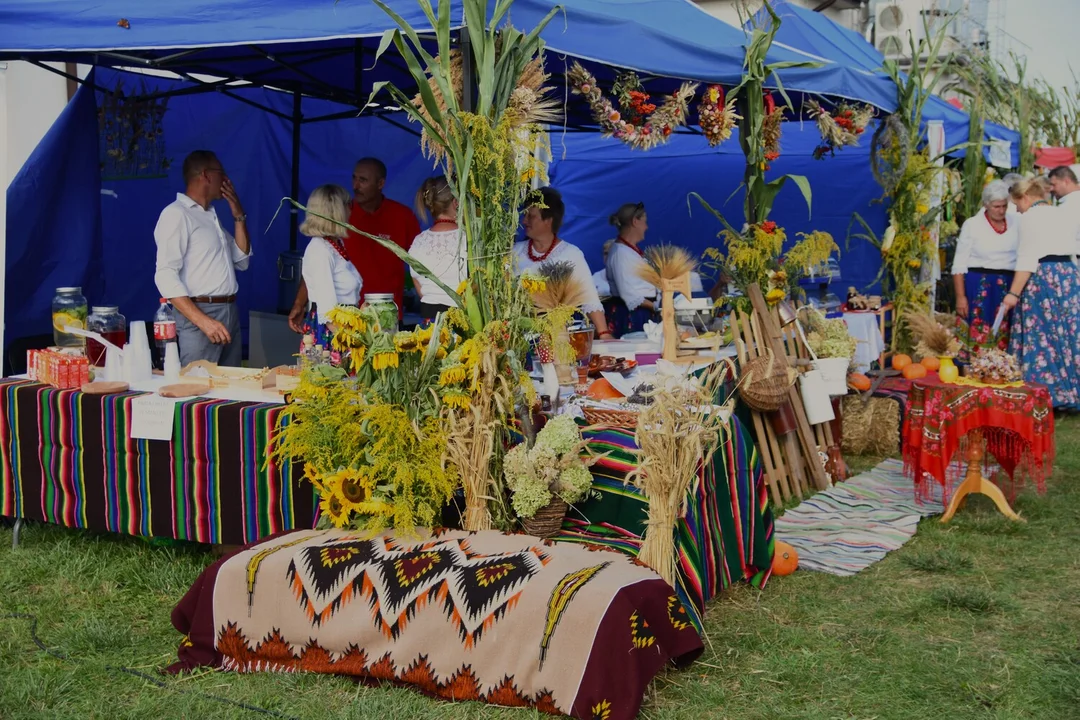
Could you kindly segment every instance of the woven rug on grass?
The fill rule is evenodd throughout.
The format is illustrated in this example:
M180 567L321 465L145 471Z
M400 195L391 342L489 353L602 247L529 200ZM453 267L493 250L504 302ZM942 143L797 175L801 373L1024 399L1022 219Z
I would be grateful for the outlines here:
M853 575L880 560L890 551L898 549L914 535L919 521L924 517L940 514L945 510L939 501L916 503L912 480L904 476L902 460L891 459L882 462L877 467L810 497L775 520L776 539L789 543L798 551L800 568L845 576Z

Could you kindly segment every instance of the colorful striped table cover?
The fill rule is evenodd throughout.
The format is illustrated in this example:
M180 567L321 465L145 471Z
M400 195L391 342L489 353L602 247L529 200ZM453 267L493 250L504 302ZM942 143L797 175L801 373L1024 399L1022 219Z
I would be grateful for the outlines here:
M702 615L707 602L735 582L747 582L763 588L771 573L774 538L773 518L761 461L755 444L741 422L733 416L709 468L703 470L688 493L685 515L676 527L679 577L676 591L699 632L703 632ZM615 548L636 557L647 522L648 503L640 490L624 483L627 474L635 468L635 434L630 430L607 429L582 433L594 453L611 453L593 466L593 489L599 492L600 498L590 498L571 509L556 540L602 545Z
M303 481L298 466L290 474L264 457L273 430L282 419L283 405L197 398L178 402L172 442L130 439L131 401L142 393L96 396L25 381L1 380L0 385L0 515L37 520L72 527L215 544L245 544L287 529L312 527L315 506L312 487Z

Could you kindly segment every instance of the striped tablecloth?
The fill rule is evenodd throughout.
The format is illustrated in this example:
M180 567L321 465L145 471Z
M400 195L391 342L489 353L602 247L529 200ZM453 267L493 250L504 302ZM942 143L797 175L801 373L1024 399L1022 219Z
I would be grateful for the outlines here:
M710 467L703 470L688 492L685 515L677 522L676 533L679 578L676 590L694 625L702 632L702 615L707 602L733 583L745 581L762 588L770 576L773 554L773 520L761 461L752 439L740 420L731 418ZM593 488L601 497L585 500L570 511L556 540L596 544L617 548L636 558L647 522L648 502L639 489L623 481L636 465L636 441L633 431L609 429L582 433L595 453L611 453L593 466Z
M315 503L311 486L302 482L298 467L291 472L265 460L265 451L284 408L281 404L241 402L200 398L177 402L172 442L130 439L131 401L141 393L95 396L25 381L2 380L0 386L0 515L37 520L72 527L217 544L245 544L284 530L312 527Z

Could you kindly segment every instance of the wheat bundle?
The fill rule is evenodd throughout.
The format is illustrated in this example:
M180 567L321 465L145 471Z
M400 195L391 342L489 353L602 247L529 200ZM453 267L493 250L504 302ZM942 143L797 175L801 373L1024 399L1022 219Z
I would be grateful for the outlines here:
M538 271L543 280L544 288L532 294L532 300L538 311L547 312L562 306L580 308L586 300L586 288L574 274L574 264L568 261L547 261L539 266Z
M912 312L904 315L904 320L913 337L918 343L915 350L916 354L922 357L955 357L961 348L960 341L946 324L952 316L934 315Z
M674 586L676 579L676 552L674 534L677 519L684 514L687 493L703 464L709 463L726 427L728 411L713 404L722 384L733 366L729 363L713 365L701 378L690 377L681 382L660 386L649 394L651 400L638 415L638 465L626 480L642 490L649 501L647 528L638 558Z
M640 267L638 273L640 277L655 286L660 287L662 279L675 280L695 270L697 265L696 261L687 250L667 244L648 248L645 252L646 263Z

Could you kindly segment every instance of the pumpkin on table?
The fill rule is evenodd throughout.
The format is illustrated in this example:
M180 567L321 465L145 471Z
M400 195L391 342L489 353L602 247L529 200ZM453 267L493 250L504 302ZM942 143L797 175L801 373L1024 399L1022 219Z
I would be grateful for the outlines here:
M919 363L925 367L927 371L933 371L935 372L939 370L941 364L939 359L934 356L927 356L920 359Z
M903 378L911 380L918 379L926 377L928 372L927 368L923 365L919 363L910 363L903 368L902 372Z
M910 356L905 354L898 354L893 356L892 361L892 367L894 370L903 371L908 366L912 364L912 360Z
M858 392L865 392L871 388L872 383L869 377L861 373L853 373L848 376L848 385Z

